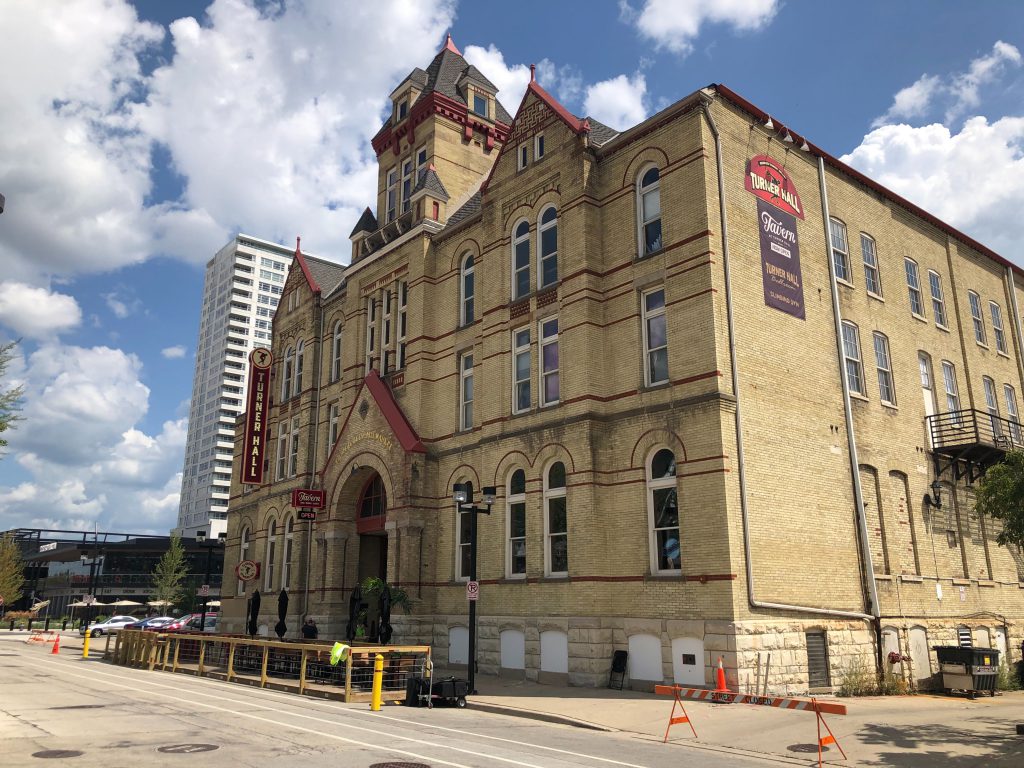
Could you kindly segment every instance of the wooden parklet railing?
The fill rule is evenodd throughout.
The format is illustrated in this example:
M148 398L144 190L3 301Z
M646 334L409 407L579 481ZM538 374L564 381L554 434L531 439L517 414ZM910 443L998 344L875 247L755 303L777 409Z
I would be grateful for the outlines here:
M108 639L103 659L115 664L162 671L187 673L257 686L340 699L347 702L369 701L371 696L373 665L377 654L384 656L383 700L404 700L409 677L426 677L431 646L353 646L346 660L335 666L328 664L333 643L275 641L236 636L195 633L160 633L142 630L120 630L112 644Z

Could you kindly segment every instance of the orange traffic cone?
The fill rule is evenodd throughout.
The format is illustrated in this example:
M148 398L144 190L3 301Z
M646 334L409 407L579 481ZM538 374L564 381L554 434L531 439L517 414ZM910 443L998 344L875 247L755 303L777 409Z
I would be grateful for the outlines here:
M728 690L723 666L722 657L719 657L718 664L718 668L716 672L716 692L727 692Z
M54 641L51 652L52 655L56 655L59 654L59 650L60 636L61 635L57 634Z

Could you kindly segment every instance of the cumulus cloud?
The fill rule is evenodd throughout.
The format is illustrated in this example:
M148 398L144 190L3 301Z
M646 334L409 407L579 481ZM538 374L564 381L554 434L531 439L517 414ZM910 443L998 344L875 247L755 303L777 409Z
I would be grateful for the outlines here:
M186 353L186 348L182 345L173 345L175 346L168 347L161 350L161 355L167 359L179 359L184 357Z
M110 311L119 319L124 319L143 310L142 302L134 296L130 290L120 286L119 288L109 293L103 294L102 297Z
M463 51L466 61L475 66L498 88L498 99L510 114L514 115L525 93L530 80L530 68L525 64L508 65L505 61L503 53L491 43L487 48L474 45L467 45Z
M624 21L635 26L641 35L653 41L658 48L663 48L680 55L688 55L692 50L694 41L706 24L724 24L740 31L753 31L769 25L780 5L779 0L645 0L639 9L635 9L625 0L620 0L620 17Z
M646 80L642 73L637 73L631 78L623 75L591 85L587 88L584 103L584 112L589 115L617 130L623 130L643 121L648 114L644 103L646 92Z
M17 282L9 281L0 283L0 324L10 328L16 335L36 339L45 339L78 326L82 318L81 310L76 300L71 296Z

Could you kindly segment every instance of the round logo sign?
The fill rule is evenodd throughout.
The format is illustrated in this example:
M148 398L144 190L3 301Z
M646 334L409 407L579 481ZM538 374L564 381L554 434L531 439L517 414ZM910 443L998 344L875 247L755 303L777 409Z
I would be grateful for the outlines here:
M258 578L260 570L259 562L250 560L243 560L235 568L236 576L243 582L251 581Z
M269 369L273 362L273 356L270 350L265 348L257 348L252 351L249 356L249 360L252 366L259 369Z

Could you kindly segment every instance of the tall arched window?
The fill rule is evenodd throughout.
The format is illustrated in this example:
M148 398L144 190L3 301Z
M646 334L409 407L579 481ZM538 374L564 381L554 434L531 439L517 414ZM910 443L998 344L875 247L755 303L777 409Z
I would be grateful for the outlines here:
M642 257L662 249L661 213L660 208L660 173L658 167L651 167L642 172L639 178L637 188L637 197L639 232L639 249Z
M647 468L647 490L650 533L652 572L676 572L681 570L681 548L676 481L676 465L674 453L668 449L660 449L653 454Z
M339 380L341 376L342 366L342 325L341 321L337 321L334 325L332 337L330 379L333 382Z
M284 528L284 548L282 561L281 580L281 589L290 589L290 583L292 572L293 548L294 522L294 518L289 517L286 522Z
M250 546L250 528L244 527L241 532L240 537L239 562L247 560ZM237 587L237 595L242 597L245 593L245 589L246 583L238 578Z
M358 504L359 516L357 523L357 532L362 533L369 533L383 530L386 517L387 503L386 490L382 479L379 474L375 473L363 490Z
M538 271L539 283L538 287L542 288L554 284L558 279L557 256L557 212L554 206L550 206L543 211L540 218L538 228L538 250L539 258Z
M282 374L281 399L284 401L290 398L292 393L292 385L294 374L295 353L293 347L288 347L285 353Z
M461 290L460 309L460 325L468 325L474 321L474 262L472 254L466 253L461 263L460 286Z
M302 382L304 362L304 342L300 340L297 345L294 372L293 394L297 396L302 393Z
M523 578L526 574L526 477L523 469L517 469L511 474L506 496L507 514L507 574L509 578Z
M465 580L470 579L471 569L472 515L476 514L470 507L457 504L456 508L457 522L456 579ZM473 504L473 482L465 481L468 505Z
M276 561L276 546L277 528L276 521L271 520L268 525L266 552L265 575L264 590L269 591L273 589L274 581L274 573Z
M515 227L512 245L512 257L513 265L512 274L513 298L516 299L526 295L530 292L530 258L529 223L523 220Z
M556 462L547 470L544 480L545 534L545 571L547 576L568 576L568 534L567 519L566 474L565 465L561 462Z

